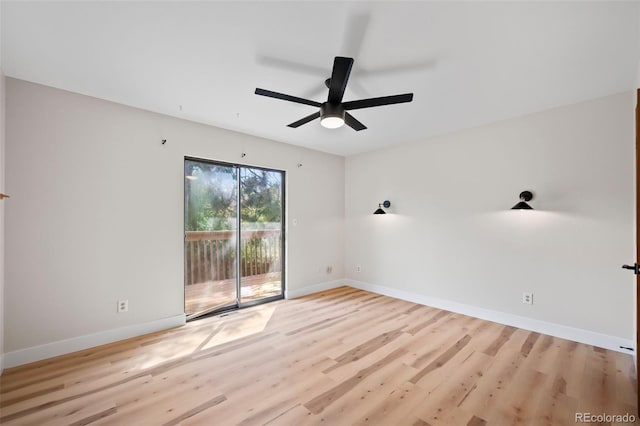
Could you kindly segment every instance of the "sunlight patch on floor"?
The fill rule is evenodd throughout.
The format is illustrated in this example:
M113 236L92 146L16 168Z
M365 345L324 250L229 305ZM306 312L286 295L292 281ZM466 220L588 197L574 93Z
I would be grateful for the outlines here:
M232 324L225 324L223 328L211 338L209 342L204 345L200 350L204 350L225 343L246 337L264 331L267 324L275 311L276 306L263 306L261 309L253 311L240 322Z

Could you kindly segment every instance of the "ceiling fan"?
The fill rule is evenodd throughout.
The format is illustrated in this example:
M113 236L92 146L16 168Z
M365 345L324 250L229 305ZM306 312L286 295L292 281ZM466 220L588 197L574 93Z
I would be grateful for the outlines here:
M317 107L318 111L288 125L288 127L296 128L320 117L322 126L328 128L337 128L345 124L358 131L368 128L346 111L386 105L411 102L413 98L413 93L409 93L397 95L342 102L343 97L354 60L347 57L335 57L331 77L324 82L329 90L327 101L322 103L302 98L263 89L256 88L255 94Z

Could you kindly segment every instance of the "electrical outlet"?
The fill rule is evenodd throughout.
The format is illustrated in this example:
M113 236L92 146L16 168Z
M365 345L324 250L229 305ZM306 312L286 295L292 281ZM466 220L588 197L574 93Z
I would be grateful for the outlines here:
M326 272L327 274L331 274L332 272L332 267L331 265L326 267Z
M356 265L356 272L359 273L361 272L361 267L360 265Z
M119 300L117 303L117 312L119 313L128 312L128 300Z
M533 303L533 294L528 292L523 292L522 297L522 303L532 305Z

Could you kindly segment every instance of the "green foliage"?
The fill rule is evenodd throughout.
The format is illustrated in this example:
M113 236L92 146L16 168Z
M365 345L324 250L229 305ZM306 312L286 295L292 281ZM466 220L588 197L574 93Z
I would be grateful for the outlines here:
M271 172L259 169L254 169L246 168L241 171L241 217L242 223L246 225L252 224L256 228L258 223L272 223L281 221L281 174L277 172Z
M282 218L281 211L282 200L281 195L281 173L251 168L244 168L240 169L197 162L187 161L185 165L185 173L187 177L185 187L185 219L186 231L200 231L231 230L236 228L237 186L238 173L240 173L241 193L241 220L245 229L259 229L266 223L280 222Z

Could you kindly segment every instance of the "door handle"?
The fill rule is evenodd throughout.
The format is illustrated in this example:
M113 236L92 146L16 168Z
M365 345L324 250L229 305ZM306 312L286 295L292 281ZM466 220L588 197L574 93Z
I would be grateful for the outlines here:
M622 265L622 268L634 271L634 274L639 275L640 275L640 264L636 263L632 264L634 265Z

